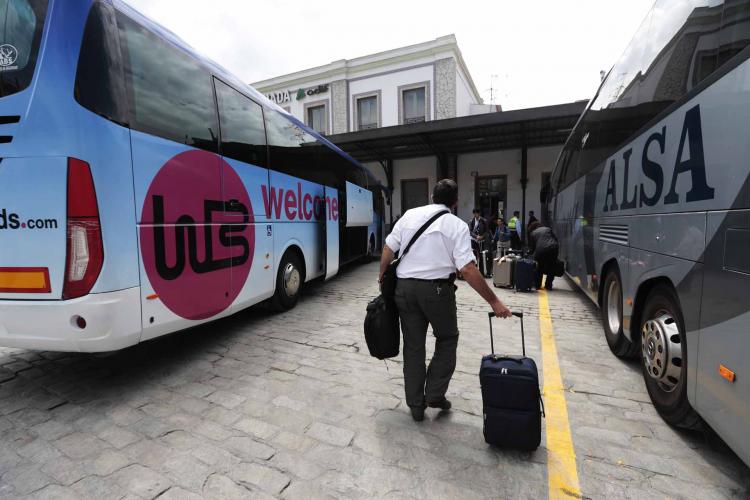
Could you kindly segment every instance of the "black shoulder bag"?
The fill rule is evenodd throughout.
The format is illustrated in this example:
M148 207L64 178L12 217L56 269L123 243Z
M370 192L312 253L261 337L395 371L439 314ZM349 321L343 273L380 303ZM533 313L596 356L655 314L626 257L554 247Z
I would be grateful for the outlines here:
M414 243L432 223L450 211L441 211L425 223L414 235L401 255L390 264L385 274L381 289L381 294L367 305L367 312L364 324L365 339L371 356L381 360L399 355L400 339L400 326L398 312L394 300L397 277L396 268Z

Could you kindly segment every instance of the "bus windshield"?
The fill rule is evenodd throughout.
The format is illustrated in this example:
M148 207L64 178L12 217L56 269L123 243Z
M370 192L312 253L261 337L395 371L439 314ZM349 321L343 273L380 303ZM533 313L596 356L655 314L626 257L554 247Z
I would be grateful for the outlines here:
M0 0L0 97L11 95L19 92L28 87L33 76L47 8L47 0Z

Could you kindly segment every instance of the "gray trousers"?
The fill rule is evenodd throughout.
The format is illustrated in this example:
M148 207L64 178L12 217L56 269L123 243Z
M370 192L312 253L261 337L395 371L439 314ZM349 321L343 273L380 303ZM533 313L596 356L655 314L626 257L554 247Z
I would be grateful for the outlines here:
M449 283L439 285L430 282L398 279L395 299L399 313L403 335L403 366L405 385L405 394L407 405L411 407L418 407L430 402L438 402L444 398L456 365L456 352L459 332L457 324L455 287ZM436 342L435 351L428 368L425 367L426 349L425 343L428 325L432 326Z

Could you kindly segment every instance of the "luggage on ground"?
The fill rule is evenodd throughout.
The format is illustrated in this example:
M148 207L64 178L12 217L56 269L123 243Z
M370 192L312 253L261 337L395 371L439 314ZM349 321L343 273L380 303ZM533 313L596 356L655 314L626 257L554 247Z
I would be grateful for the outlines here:
M525 356L525 341L523 329L523 313L512 313L521 319L522 348L523 356L495 355L492 328L492 319L495 315L492 311L489 315L492 354L483 357L479 374L482 394L484 423L483 428L485 441L491 445L528 450L536 450L541 443L541 418L543 414L543 402L540 393L538 371L534 360Z
M380 360L397 356L400 348L400 325L398 311L394 300L381 295L370 302L367 307L367 312L364 323L364 334L370 355Z
M525 292L531 291L535 285L536 271L536 263L533 259L527 258L520 258L515 263L513 280L514 278L514 284L516 291Z
M493 285L496 287L513 287L513 274L516 257L512 254L508 254L503 257L494 260L493 265Z

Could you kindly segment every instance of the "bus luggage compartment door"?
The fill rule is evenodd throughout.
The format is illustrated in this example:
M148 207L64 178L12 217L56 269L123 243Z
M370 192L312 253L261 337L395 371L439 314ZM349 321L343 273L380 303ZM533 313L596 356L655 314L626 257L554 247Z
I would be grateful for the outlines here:
M324 189L326 204L326 210L325 217L326 223L325 227L326 241L325 251L326 259L326 272L325 279L328 280L337 274L339 267L339 250L340 252L339 238L340 232L339 227L338 190L326 186Z

